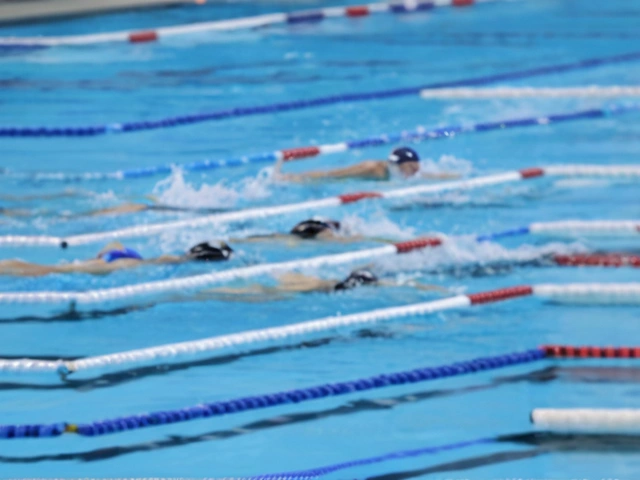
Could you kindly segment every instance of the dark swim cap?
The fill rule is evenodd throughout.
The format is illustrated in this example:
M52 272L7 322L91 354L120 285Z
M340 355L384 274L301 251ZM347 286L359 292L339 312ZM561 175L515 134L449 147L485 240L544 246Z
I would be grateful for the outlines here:
M323 231L330 230L334 232L340 230L340 222L331 219L313 218L301 222L294 226L290 233L291 234L304 239L309 239L314 238Z
M345 290L354 288L358 286L376 283L378 281L378 277L370 271L362 269L363 270L357 270L352 272L346 279L339 283L334 287L334 290Z
M198 261L215 261L228 260L233 251L225 242L218 242L218 246L214 246L209 242L203 242L193 247L188 251L187 256L191 259Z
M413 149L406 147L401 147L393 150L389 156L388 161L395 164L400 164L408 162L419 162L420 160L419 155Z

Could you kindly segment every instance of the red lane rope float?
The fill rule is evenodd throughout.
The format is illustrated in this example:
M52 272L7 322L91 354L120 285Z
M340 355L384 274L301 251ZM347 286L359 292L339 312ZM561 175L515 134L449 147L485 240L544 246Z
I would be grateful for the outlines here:
M350 7L346 8L345 12L347 16L352 17L360 17L369 15L370 12L368 7L366 6L353 6L355 7Z
M444 241L440 238L432 238L428 237L425 238L407 241L394 244L396 248L398 253L404 253L423 248L440 246Z
M133 415L83 424L63 422L48 424L0 425L0 438L7 439L45 437L58 437L66 433L71 433L86 436L97 436L137 429L247 411L292 403L296 403L399 385L416 383L475 373L534 362L549 358L557 358L555 352L579 349L582 347L556 347L544 346L525 351L479 358L432 367L421 368L377 375L359 379L319 385L299 389L252 396L229 400L201 404L185 408ZM621 352L640 350L609 347L590 347L594 351L606 351ZM607 355L600 358L618 358L614 355Z
M543 345L542 348L547 356L553 358L640 358L640 347L613 347L579 346L557 345Z
M529 168L525 169L519 170L522 177L526 179L544 176L545 172L543 168Z
M315 146L308 146L306 147L301 147L282 150L281 155L282 153L283 160L287 161L306 158L313 157L319 155L321 152L320 148Z
M640 256L629 254L574 254L572 255L554 255L553 259L555 263L561 266L591 266L614 267L633 267L640 268Z
M512 287L491 291L467 295L473 305L488 303L500 301L513 298L532 295L534 293L532 286L516 286Z
M134 32L129 35L129 41L132 43L141 43L155 41L159 38L155 31L142 31L140 32Z

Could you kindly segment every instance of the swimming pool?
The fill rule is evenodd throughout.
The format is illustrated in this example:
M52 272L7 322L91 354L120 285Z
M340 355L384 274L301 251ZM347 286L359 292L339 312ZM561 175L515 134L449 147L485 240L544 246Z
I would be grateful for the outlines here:
M179 36L148 44L113 44L3 52L0 126L92 125L163 118L176 115L466 79L638 52L637 10L621 0L568 2L542 0L492 3L403 15L382 15L227 32ZM385 389L98 437L64 436L53 439L18 439L2 443L1 476L124 476L237 477L308 469L392 452L534 431L528 413L538 407L634 407L637 394L637 366L628 360L545 360L540 363ZM3 207L27 212L0 217L0 235L72 235L196 217L185 213L149 211L132 215L88 217L81 213L127 202L145 202L147 194L170 206L236 210L294 203L352 192L404 188L406 181L289 185L272 181L270 163L131 179L73 180L76 174L236 157L307 145L333 144L423 126L431 128L601 108L617 101L587 98L464 100L428 100L407 96L198 123L181 127L79 138L1 138ZM287 390L531 349L543 344L637 345L637 306L600 306L556 303L533 297L474 308L396 318L385 322L159 362L76 373L63 382L53 373L1 373L0 424L85 422ZM313 213L337 218L357 234L401 241L436 232L459 236L498 232L537 222L638 219L638 182L626 179L545 177L490 187L385 201L374 199L341 206L126 239L126 244L148 257L181 252L203 239L226 238L236 251L229 263L145 267L104 276L57 275L35 278L0 277L0 292L94 290L377 247L379 243L233 243L233 238L286 230ZM439 299L439 294L407 287L359 289L333 294L314 293L265 303L179 300L177 291L139 300L78 305L76 314L65 314L68 305L2 305L0 356L67 358L98 355ZM376 260L375 271L389 281L413 279L451 289L451 293L472 293L519 285L632 282L639 278L633 268L567 268L534 261L549 253L638 252L637 238L550 237L538 234L482 243L458 237L440 247ZM563 164L635 165L640 147L639 113L523 128L478 132L414 144L429 169L484 176L532 167ZM520 442L496 442L333 472L327 478L407 478L429 474L434 478L545 478L628 478L640 468L637 454L589 449L580 444L569 452L549 444L536 447ZM137 12L0 29L1 36L64 35L131 29L300 9L298 4L268 2L253 5L243 2ZM495 84L543 87L634 84L640 71L640 62L628 61ZM93 257L104 243L55 248L0 246L0 256L47 263ZM286 171L336 167L368 158L386 158L390 145L379 145L287 164ZM324 278L343 278L362 261L304 270ZM266 275L233 281L232 286L274 281ZM71 179L43 179L31 174L62 172ZM310 1L305 8L344 4Z

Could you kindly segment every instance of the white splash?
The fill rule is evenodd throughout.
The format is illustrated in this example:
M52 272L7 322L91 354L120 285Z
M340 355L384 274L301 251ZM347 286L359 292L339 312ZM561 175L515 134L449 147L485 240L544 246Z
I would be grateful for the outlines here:
M367 219L354 214L345 216L341 221L341 233L345 236L360 236L368 238L377 238L394 240L403 239L409 239L415 237L415 229L411 227L402 227L389 219L380 209Z
M269 189L272 176L272 167L260 171L256 177L249 177L241 180L235 184L223 180L213 185L204 184L199 187L193 185L185 180L182 170L175 168L169 177L158 182L153 189L153 194L161 204L179 207L196 208L227 208L235 206L240 199L249 200L259 200L269 197L271 193Z
M452 155L442 155L437 161L432 159L422 159L420 163L420 172L428 174L439 173L456 173L462 176L468 176L473 170L473 166L472 162L465 159L459 158Z
M514 249L509 249L497 243L475 241L475 237L458 237L449 239L439 247L427 249L380 260L380 267L387 273L422 270L436 270L447 268L478 266L488 266L503 264L515 264L539 260L554 254L566 254L583 253L589 250L579 242L569 243L554 242L539 246L525 244Z
M606 187L610 185L610 181L606 179L596 179L568 178L566 179L556 180L553 185L558 188L576 189L579 188Z

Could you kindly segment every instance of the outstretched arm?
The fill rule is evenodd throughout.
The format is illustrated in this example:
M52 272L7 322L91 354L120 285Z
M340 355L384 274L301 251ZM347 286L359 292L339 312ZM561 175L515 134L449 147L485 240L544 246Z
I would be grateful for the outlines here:
M374 180L383 180L388 178L388 170L385 162L372 160L366 161L347 167L323 171L313 171L300 174L281 174L282 160L279 160L276 164L274 171L274 175L279 179L292 182L302 182L327 179L346 179L350 178Z
M429 284L425 284L418 282L412 280L402 284L400 284L394 281L383 280L378 283L381 286L393 286L397 287L408 286L415 288L422 291L431 291L439 293L444 295L451 293L449 289L436 285Z
M126 203L117 206L103 209L96 210L85 213L81 215L94 217L96 216L115 215L119 215L139 212L146 210L150 207L146 204L132 203Z
M2 275L32 277L41 276L56 272L56 267L25 262L20 260L2 260L0 263L0 275Z

